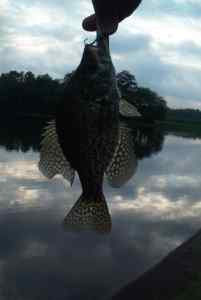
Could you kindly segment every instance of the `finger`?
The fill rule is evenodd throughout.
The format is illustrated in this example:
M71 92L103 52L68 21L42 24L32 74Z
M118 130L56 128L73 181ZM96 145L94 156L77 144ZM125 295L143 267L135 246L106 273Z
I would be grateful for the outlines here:
M118 26L118 22L117 18L113 17L106 17L104 18L100 18L99 22L99 26L102 33L105 34L112 34L117 31ZM97 20L95 15L90 15L90 16L84 19L82 25L83 28L88 31L96 31L97 29Z
M95 31L97 30L96 21L96 17L95 15L91 15L89 16L83 20L82 25L83 29L89 31Z
M143 0L123 0L124 2L123 6L122 4L122 0L117 0L116 4L118 12L119 20L120 21L124 20L124 19L132 14L138 7L142 1Z
M116 8L115 4L116 0L92 0L93 5L94 7L96 18L96 23L100 30L103 34L111 34L117 31L118 26L119 18Z
M110 17L110 18L99 19L101 20L98 22L100 29L103 34L107 34L110 35L116 32L118 28L118 19L114 17Z

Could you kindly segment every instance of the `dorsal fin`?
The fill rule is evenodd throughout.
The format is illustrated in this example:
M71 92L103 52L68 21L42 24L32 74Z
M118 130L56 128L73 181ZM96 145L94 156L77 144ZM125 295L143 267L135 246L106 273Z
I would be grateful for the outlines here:
M123 98L122 99L121 97L119 106L120 114L124 117L140 117L141 115L138 111L136 107Z

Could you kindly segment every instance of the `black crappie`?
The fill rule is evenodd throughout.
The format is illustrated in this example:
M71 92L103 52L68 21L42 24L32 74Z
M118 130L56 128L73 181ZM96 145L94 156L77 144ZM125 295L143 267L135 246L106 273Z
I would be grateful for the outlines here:
M117 87L114 68L110 57L108 43L106 38L102 38L98 43L98 46L90 45L85 45L83 56L80 64L72 76L66 87L64 99L58 111L56 119L56 128L60 144L64 154L70 163L72 168L78 172L83 191L83 197L87 199L99 199L103 198L102 187L104 173L113 155L118 138L119 108L119 93Z
M131 133L127 128L120 126L119 117L119 106L120 96L117 86L115 72L110 55L108 38L101 37L98 41L96 46L89 44L85 45L84 52L79 66L73 73L65 88L64 97L58 109L56 117L45 130L42 143L39 167L43 174L50 178L57 174L61 174L72 183L74 178L74 172L77 171L82 185L82 194L74 207L67 216L64 221L66 225L80 225L87 224L102 232L110 231L111 222L107 207L103 193L103 184L104 172L108 175L109 182L114 186L119 186L126 181L131 174L132 167L136 165L136 161L131 140Z

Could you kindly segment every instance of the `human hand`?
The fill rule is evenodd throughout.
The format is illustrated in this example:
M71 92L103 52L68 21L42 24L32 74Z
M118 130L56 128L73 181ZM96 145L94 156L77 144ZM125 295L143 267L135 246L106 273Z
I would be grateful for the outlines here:
M96 14L90 16L84 19L84 20L82 25L85 30L90 31L96 31L98 26L103 33L107 34L111 34L115 32L117 30L119 22L120 22L127 17L132 14L137 7L138 7L142 0L92 0Z

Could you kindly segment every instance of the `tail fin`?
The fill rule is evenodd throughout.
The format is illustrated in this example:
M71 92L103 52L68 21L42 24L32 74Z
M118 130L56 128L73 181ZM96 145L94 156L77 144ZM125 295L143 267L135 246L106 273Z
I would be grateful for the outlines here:
M86 199L82 194L80 197L67 215L64 219L63 224L65 230L68 231L77 231L77 232L89 230L90 231L95 231L102 234L105 233L110 233L112 225L111 222L111 217L108 210L107 204L103 195L102 195L97 199Z

